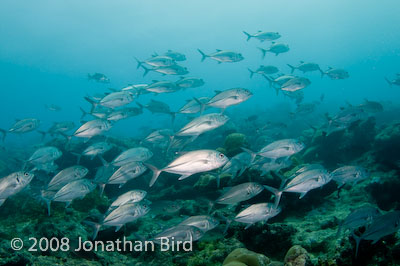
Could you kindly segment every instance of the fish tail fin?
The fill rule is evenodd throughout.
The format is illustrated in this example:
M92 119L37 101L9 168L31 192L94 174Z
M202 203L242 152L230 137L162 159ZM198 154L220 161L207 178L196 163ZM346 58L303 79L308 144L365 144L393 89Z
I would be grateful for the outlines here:
M293 73L296 68L296 67L293 66L289 64L286 64L290 67L291 71L291 75Z
M275 201L274 208L277 208L279 204L281 198L282 192L282 191L272 187L265 185L264 186L265 190L266 189L275 195Z
M356 245L355 258L357 258L358 254L359 246L360 242L362 239L363 238L356 235L354 234L356 233L352 232L352 236L354 239L356 243Z
M202 56L201 62L203 62L208 56L203 52L199 49L197 49Z
M136 103L139 107L142 111L144 107L141 103L137 102Z
M166 150L166 152L169 152L170 148L171 149L173 141L174 141L175 136L173 135L169 137L169 142L168 146Z
M253 36L245 31L242 32L247 36L247 41L249 41Z
M200 115L204 112L206 105L206 104L201 102L200 100L195 97L193 98L200 106Z
M150 187L154 185L154 184L157 180L159 176L162 171L163 170L160 170L154 166L149 164L145 164L147 163L143 164L150 169L152 172L153 170L153 175L151 180L149 184Z
M134 57L137 62L137 68L138 70L140 66L141 67L143 63L143 62L138 59L139 58Z
M249 68L246 68L249 70L250 74L250 78L252 78L254 74L255 73L257 72L253 71Z
M140 66L144 69L143 77L147 75L148 73L149 72L153 70L149 68L148 68L143 65Z
M2 142L4 142L7 134L7 131L3 129L0 129L0 133L3 134L2 138Z
M231 223L232 223L232 219L230 219L219 213L217 215L220 219L224 221L226 225L223 232L223 234L224 236L227 232Z
M100 159L104 167L107 167L111 164L105 160L102 155L98 155L98 156Z
M240 148L245 152L249 153L251 156L251 163L249 164L252 164L257 155L258 154L249 149L242 147Z
M45 197L42 195L44 194L40 195L40 199L44 201L46 203L48 215L49 217L51 214L51 199ZM45 191L41 191L42 194Z
M77 157L77 165L79 165L81 157L82 157L82 154L77 153L73 152L70 153L74 155Z
M91 111L89 112L93 112L94 109L99 103L90 98L91 97L85 96L84 99L92 105Z
M394 84L390 81L390 80L385 77L386 82L391 86Z
M262 59L264 59L267 51L266 49L260 47L256 47L262 52Z
M98 184L100 195L101 197L103 195L106 184Z
M173 126L175 121L176 116L176 112L171 112L169 113L171 116L171 120Z
M81 106L80 109L80 110L82 113L80 120L82 120L87 114L88 116L88 112L86 112Z
M276 95L279 95L280 88L276 87L275 86Z
M273 80L269 77L263 74L264 78L268 80L267 81L269 82L269 87L273 87Z
M83 223L92 227L93 229L93 231L92 240L96 239L97 236L101 226L101 224L90 221L85 221L87 220L83 221Z

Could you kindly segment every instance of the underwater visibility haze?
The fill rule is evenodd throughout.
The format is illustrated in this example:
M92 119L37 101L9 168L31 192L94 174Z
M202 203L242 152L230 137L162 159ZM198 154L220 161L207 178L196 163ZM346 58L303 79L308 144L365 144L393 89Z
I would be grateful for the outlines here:
M400 265L400 196L400 59L399 2L394 0L374 1L288 1L177 1L104 1L5 1L0 1L0 100L0 265L289 265ZM154 250L139 249L147 242L153 243ZM135 245L134 251L121 243L128 241Z

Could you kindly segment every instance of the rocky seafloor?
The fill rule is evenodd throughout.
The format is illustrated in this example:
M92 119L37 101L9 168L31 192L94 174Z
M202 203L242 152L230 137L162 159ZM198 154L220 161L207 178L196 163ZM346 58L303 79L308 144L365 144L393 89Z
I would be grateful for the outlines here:
M343 164L356 164L365 167L370 173L370 177L354 185L347 184L339 191L333 181L321 188L311 191L300 201L298 194L285 193L280 204L283 212L266 223L258 223L245 230L243 224L233 222L224 235L224 221L218 228L206 233L204 237L194 244L192 252L121 252L93 251L89 252L59 251L28 251L29 237L70 238L71 247L75 247L78 237L89 240L93 230L82 222L89 217L98 216L105 212L115 195L133 188L147 189L149 201L166 200L178 200L183 209L174 215L144 216L136 222L128 224L116 233L110 228L100 232L98 239L104 241L125 237L135 241L138 235L148 237L160 231L162 227L174 225L186 216L208 214L211 202L219 196L215 176L206 172L178 182L175 175L165 174L154 187L148 189L149 173L132 181L119 190L117 186L108 186L101 197L97 189L82 199L76 200L66 209L62 203L52 203L52 216L47 215L46 208L35 194L34 187L46 174L39 172L29 188L10 198L0 208L0 265L194 265L227 265L232 266L251 265L400 265L400 238L395 234L384 237L374 245L368 240L361 241L359 255L355 258L355 242L348 231L337 236L339 223L353 210L364 205L378 206L382 211L399 209L400 197L400 165L400 122L377 127L373 118L354 125L347 130L335 132L327 136L320 130L307 129L302 132L301 139L307 146L306 150L292 157L294 164L280 173L288 176L301 165L307 163L321 163L330 171ZM274 175L260 176L260 172L249 169L243 175L232 180L226 176L221 176L221 186L232 186L249 180L277 187L281 181ZM18 169L18 164L11 158L28 156L28 151L2 149L0 159L0 171L2 176ZM230 157L241 151L240 147L246 145L246 133L231 135L232 131L221 134L223 149ZM67 152L62 138L46 143L63 149L63 162L56 161L61 169L75 163L76 158ZM214 211L217 217L231 217L240 210L241 206L229 207L217 206ZM273 202L273 194L265 191L242 205L258 202ZM138 141L131 139L109 139L120 147L137 147ZM20 236L26 245L21 251L13 251L10 246L10 239ZM101 163L98 159L92 161L83 159L82 164L89 168L92 177ZM167 162L164 155L155 153L153 160L160 167ZM111 159L120 151L113 149L105 157ZM78 150L81 143L76 143Z

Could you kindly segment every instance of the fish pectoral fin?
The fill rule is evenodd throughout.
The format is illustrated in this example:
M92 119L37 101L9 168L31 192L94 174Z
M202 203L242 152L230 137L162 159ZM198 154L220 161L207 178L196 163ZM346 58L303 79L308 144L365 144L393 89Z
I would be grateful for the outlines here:
M181 175L178 179L178 180L182 180L187 178L188 177L192 175L193 174L183 174L185 175Z
M73 201L67 201L66 204L65 208L68 208L72 202Z
M0 199L0 206L4 203L6 199Z
M250 224L248 224L245 228L245 230L252 226L254 224L252 223Z
M119 225L115 226L115 232L117 232L121 229L123 225Z
M306 192L302 192L300 195L299 199L301 199L308 193Z

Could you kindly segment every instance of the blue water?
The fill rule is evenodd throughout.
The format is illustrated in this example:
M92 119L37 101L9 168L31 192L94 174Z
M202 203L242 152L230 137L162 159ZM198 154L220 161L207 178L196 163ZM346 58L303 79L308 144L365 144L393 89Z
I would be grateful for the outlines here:
M398 89L389 87L382 77L391 76L398 72L400 47L400 31L396 30L396 25L400 25L400 18L397 11L400 6L398 1L248 1L241 3L226 1L105 1L5 1L0 2L0 37L1 115L0 128L10 128L15 118L36 117L42 121L42 129L54 121L70 120L77 121L80 116L79 106L89 108L82 96L103 92L109 87L118 89L130 83L148 83L152 80L175 80L179 77L164 77L155 72L142 77L143 69L137 69L133 56L145 59L155 52L161 53L169 49L184 53L188 60L182 63L191 71L189 75L204 78L206 86L173 94L156 96L157 100L166 101L174 112L183 104L185 99L195 96L212 96L214 90L222 90L234 87L244 87L250 89L257 96L235 108L246 110L250 108L270 106L289 100L275 94L262 77L256 76L251 80L246 67L255 68L262 64L273 64L288 73L287 63L296 65L300 60L318 63L324 70L329 66L346 69L350 74L350 79L335 81L325 77L321 79L319 73L306 74L313 84L304 90L306 102L316 99L325 93L326 106L332 105L332 110L343 104L344 100L354 104L362 102L364 98L381 101L400 101ZM277 56L269 53L263 61L257 47L268 47L269 42L262 43L254 39L247 42L242 30L253 33L258 30L277 31L283 36L277 41L289 44L290 52ZM219 48L241 52L246 60L230 64L218 64L210 58L201 63L197 47L209 54ZM111 132L128 136L135 135L146 120L132 118L128 124L124 121L113 128ZM104 73L111 79L111 83L106 85L88 82L86 74L96 72ZM52 103L62 106L62 112L49 112L42 105ZM150 96L141 97L140 102L147 103ZM157 119L166 120L170 118L161 114ZM150 114L146 111L142 118L149 118Z

